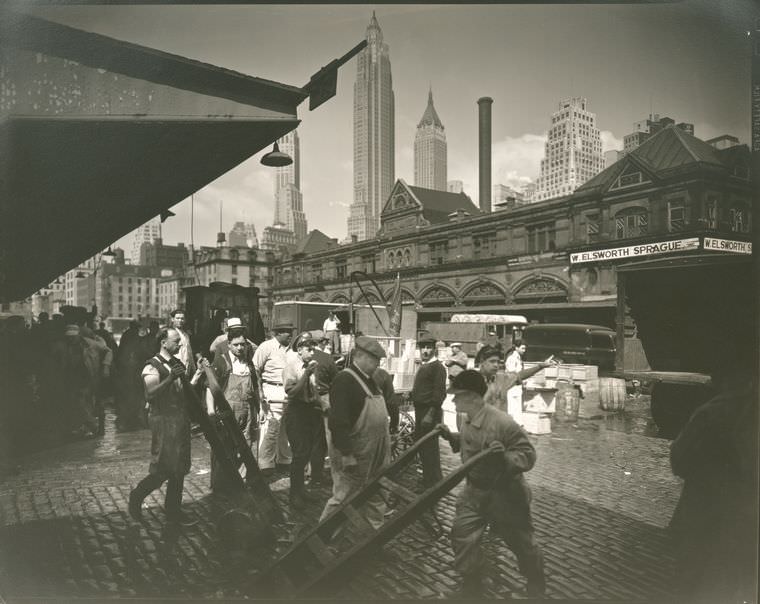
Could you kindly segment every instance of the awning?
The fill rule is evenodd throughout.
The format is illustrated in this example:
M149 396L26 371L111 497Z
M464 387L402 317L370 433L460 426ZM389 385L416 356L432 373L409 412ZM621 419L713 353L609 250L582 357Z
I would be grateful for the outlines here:
M304 88L273 82L0 8L0 71L3 75L3 95L0 99L0 301L19 301L166 209L173 206L297 127L297 106L314 91L322 103L331 93L319 84L326 76L323 70ZM327 67L338 69L335 61Z

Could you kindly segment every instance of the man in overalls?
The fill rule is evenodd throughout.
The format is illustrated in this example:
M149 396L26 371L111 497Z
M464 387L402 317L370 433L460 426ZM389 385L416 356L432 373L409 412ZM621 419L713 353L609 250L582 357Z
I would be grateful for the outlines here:
M158 354L149 360L142 373L145 386L146 397L150 405L149 424L152 436L151 447L151 462L148 475L131 492L129 498L129 514L140 522L142 502L150 493L168 480L165 498L165 513L169 521L187 526L197 523L180 512L184 477L190 469L190 449L191 445L190 420L186 405L183 381L187 368L175 357L180 345L180 335L175 328L164 328L159 333L161 348ZM204 369L199 365L190 381L191 386L197 384Z
M253 351L249 345L243 327L233 327L227 331L227 346L219 347L211 366L216 376L223 393L233 412L237 423L244 435L246 442L250 444L257 426L252 424L251 418L257 418L259 404L255 373L252 363ZM223 466L211 450L211 463L210 482L212 490L216 492L229 491L233 485ZM207 409L210 415L215 412L213 396L207 389L206 398Z
M390 460L390 441L387 410L385 400L372 376L379 365L380 359L386 356L383 348L377 341L365 336L358 336L355 342L355 346L349 367L338 374L333 381L330 390L330 410L328 416L328 446L333 482L333 492L322 513L320 521L337 509L351 494L365 485L370 477ZM382 526L385 509L384 501L378 496L367 502L365 516L368 522L375 528Z

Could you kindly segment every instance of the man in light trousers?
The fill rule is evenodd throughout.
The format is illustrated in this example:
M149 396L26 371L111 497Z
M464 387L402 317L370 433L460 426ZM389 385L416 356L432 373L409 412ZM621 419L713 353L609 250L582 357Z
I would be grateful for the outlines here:
M262 343L256 350L253 357L253 365L257 375L260 390L259 395L263 420L259 449L258 464L264 476L272 476L278 467L284 471L288 470L291 462L291 453L284 424L282 420L287 404L287 398L283 384L282 372L287 362L287 356L293 329L291 325L278 325L273 329L274 335L270 339Z

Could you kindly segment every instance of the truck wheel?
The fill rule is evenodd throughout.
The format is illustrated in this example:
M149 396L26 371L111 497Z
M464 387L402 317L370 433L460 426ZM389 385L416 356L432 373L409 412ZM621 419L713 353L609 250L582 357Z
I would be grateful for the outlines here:
M694 411L713 396L712 390L707 386L697 384L693 385L661 383L653 385L650 404L652 419L658 427L660 436L670 439L675 439L686 424Z

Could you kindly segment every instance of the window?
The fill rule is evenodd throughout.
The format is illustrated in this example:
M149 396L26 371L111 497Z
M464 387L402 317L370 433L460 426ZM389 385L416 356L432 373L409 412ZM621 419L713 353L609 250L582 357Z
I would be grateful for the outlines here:
M599 234L601 218L599 213L586 215L586 243L594 243L599 241Z
M311 273L312 281L318 282L322 280L322 264L315 264L311 266Z
M555 246L555 224L551 222L541 224L527 227L528 245L528 253L534 253L553 250Z
M231 271L232 275L237 275L238 273L238 265L234 264L232 264L231 267Z
M473 238L473 255L475 259L491 257L494 253L495 249L495 233L486 233L484 234L476 234Z
M336 260L336 278L341 279L345 279L347 275L347 263L345 259Z
M719 212L718 199L712 198L707 200L705 214L705 223L707 228L712 229L717 229L719 221Z
M668 227L670 232L683 231L686 227L686 211L684 201L681 199L668 201Z
M364 267L364 271L369 274L376 273L376 262L374 254L362 256L362 263Z
M623 210L616 215L616 238L620 239L637 237L648 233L648 214L645 208L635 207Z
M445 263L448 259L448 241L441 241L430 243L430 263L433 265L440 265Z
M233 285L237 285L238 281L236 277L232 277L234 278L231 278L231 282Z
M749 232L750 218L749 212L744 205L735 205L729 209L728 216L728 225L731 231L742 233Z

